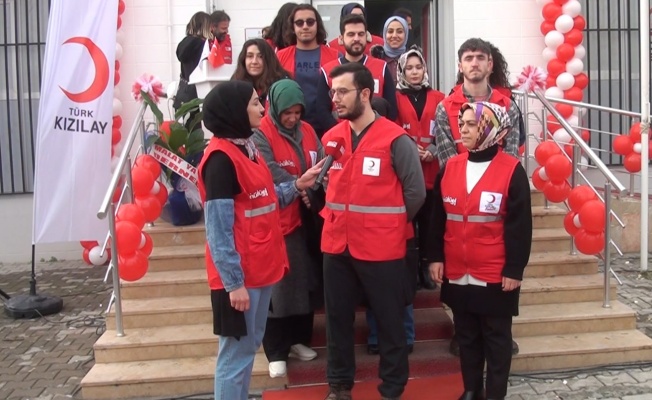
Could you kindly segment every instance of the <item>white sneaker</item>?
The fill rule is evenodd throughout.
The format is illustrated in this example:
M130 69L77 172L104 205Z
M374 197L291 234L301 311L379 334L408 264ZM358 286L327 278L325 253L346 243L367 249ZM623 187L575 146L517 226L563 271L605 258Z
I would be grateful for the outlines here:
M300 344L296 344L292 346L291 345L290 350L289 357L293 358L297 358L303 361L309 361L314 359L317 357L317 353L313 350L305 345Z
M275 361L269 363L269 374L271 378L284 377L287 375L287 366L285 361Z

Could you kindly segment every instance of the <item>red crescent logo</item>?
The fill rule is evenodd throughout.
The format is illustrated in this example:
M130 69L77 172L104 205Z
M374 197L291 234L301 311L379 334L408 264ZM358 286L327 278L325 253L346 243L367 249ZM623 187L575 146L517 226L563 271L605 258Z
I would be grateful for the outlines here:
M496 199L495 195L490 195L491 200L488 202L492 204L496 201Z
M60 86L59 87L70 100L77 103L84 103L92 101L100 97L108 85L110 72L108 60L102 51L93 41L86 37L74 37L65 41L64 44L75 43L82 45L87 49L93 62L95 70L95 76L93 81L87 89L78 93L72 93Z

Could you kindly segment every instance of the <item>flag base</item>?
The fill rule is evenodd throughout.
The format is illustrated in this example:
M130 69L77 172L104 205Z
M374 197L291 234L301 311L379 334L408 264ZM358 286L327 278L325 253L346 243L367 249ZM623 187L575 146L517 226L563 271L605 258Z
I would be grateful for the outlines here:
M15 319L28 318L36 318L57 313L61 311L63 307L63 301L61 298L44 295L17 295L19 296L14 296L7 300L4 305L6 315Z

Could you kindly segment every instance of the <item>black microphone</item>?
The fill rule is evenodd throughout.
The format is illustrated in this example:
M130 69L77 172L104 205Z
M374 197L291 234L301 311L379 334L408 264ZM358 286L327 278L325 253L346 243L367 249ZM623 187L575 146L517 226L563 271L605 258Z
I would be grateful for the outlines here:
M341 136L328 142L325 147L325 152L327 156L323 165L322 169L319 174L315 181L314 187L323 186L323 181L330 168L331 168L334 161L339 159L343 155L344 151L344 140Z

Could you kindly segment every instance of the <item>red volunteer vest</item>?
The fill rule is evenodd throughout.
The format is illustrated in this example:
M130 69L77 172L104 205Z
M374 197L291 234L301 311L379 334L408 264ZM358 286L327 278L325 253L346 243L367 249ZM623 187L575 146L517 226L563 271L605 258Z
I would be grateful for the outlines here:
M445 98L442 102L448 116L453 138L455 140L458 154L461 154L467 151L460 140L461 138L459 130L459 112L462 105L468 101L463 92L462 85L458 85L454 89L453 93ZM492 95L489 102L498 104L508 110L511 105L511 100L505 96L497 89L492 89Z
M516 158L499 151L469 195L467 191L466 171L468 160L468 151L448 160L441 183L441 192L447 217L444 239L445 274L448 279L458 279L468 273L475 278L490 283L498 283L502 281L502 273L505 263L504 224L509 183L514 170L519 162Z
M384 41L381 37L374 35L370 35L372 40L367 42L364 52L369 57L371 47L377 45L384 46ZM328 46L336 50L341 54L346 54L346 50L343 44L340 44L339 37L329 41Z
M280 63L286 71L290 72L290 77L294 79L296 60L295 62L296 50L296 46L290 46L276 52L277 56ZM338 54L336 50L332 49L325 45L320 46L321 51L320 64L322 67L326 64L338 58Z
M235 196L235 219L233 229L236 250L241 258L241 266L245 279L245 287L252 288L268 286L277 282L281 279L289 267L285 245L280 227L279 207L271 174L263 159L257 157L256 162L252 162L231 142L213 137L208 144L199 167L199 177L203 175L204 164L212 152L222 151L232 160L242 192ZM212 290L225 288L211 257L209 248L207 243L205 253L209 285ZM201 178L198 186L203 202L206 198L205 186Z
M280 133L269 115L265 115L261 123L260 129L267 139L273 152L274 160L277 164L290 174L298 179L305 171L301 169L301 165L299 157L294 148ZM300 129L303 134L303 138L301 143L303 150L303 155L307 168L311 167L317 162L318 140L316 133L309 123L301 121ZM286 235L292 232L301 225L300 204L301 200L297 198L292 204L280 210L280 220L282 235Z
M407 95L397 91L397 95L398 117L396 123L404 129L411 137L415 142L425 148L433 142L433 126L435 118L436 107L445 97L443 93L432 89L427 92L426 102L420 121L418 118L415 109ZM436 159L431 162L421 162L426 188L430 190L434 187L434 183L439 169L439 164Z
M367 56L363 62L363 65L369 69L374 80L374 96L381 97L383 96L385 70L387 66L386 62L380 59ZM343 64L340 58L337 59L328 63L322 67L322 72L327 82L328 87L332 87L332 81L330 77L331 71L337 66Z
M355 152L351 153L352 146L351 131L348 121L341 122L326 133L322 139L324 145L339 138L343 141L345 152L341 158L333 164L330 173L325 206L321 213L324 219L321 247L324 253L341 254L348 247L351 255L357 259L368 261L385 261L403 258L406 253L406 241L409 237L412 224L408 222L403 196L402 186L392 166L391 153L391 143L406 132L392 122L382 117L377 119L361 140Z
M223 42L219 43L220 45L221 51L225 64L231 64L233 63L232 56L232 46L231 39L229 34L226 34Z

